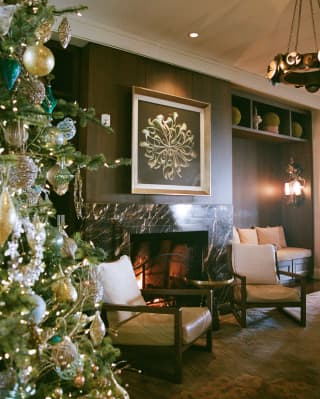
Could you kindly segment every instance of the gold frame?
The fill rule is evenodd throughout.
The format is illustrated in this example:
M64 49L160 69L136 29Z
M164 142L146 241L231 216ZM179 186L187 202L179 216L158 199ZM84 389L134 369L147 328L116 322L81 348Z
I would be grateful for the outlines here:
M211 105L201 101L180 97L144 88L134 86L132 89L132 193L137 194L193 195L211 195ZM178 171L178 178L184 181L181 185L177 180L168 182L168 178L159 162L153 169L146 159L146 149L143 156L141 137L147 137L141 128L146 126L155 115L148 114L148 109L154 111L168 111L166 116L175 114L179 117L178 113L185 115L195 129L190 131L195 142L197 150L194 157L195 161L189 159ZM171 176L177 171L171 166ZM192 180L192 184L188 184L188 179ZM153 121L159 116L158 114ZM162 170L163 175L160 176ZM146 177L142 177L144 173Z

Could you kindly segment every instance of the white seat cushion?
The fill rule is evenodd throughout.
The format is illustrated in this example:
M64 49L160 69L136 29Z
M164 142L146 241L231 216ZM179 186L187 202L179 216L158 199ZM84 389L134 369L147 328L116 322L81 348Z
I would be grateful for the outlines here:
M264 302L268 303L273 302L293 302L300 301L300 292L299 288L289 287L283 286L279 284L273 285L252 285L250 283L247 287L247 302ZM240 298L240 285L236 285L234 292L235 297L238 301Z
M279 262L281 261L285 261L302 258L309 257L313 256L312 255L312 251L309 249L293 247L285 247L287 248L282 248L277 250L277 257Z
M117 261L101 263L98 267L98 275L103 287L103 301L111 304L134 305L145 305L144 297L143 299L139 288L136 279L131 261L129 257L123 254ZM118 312L108 312L108 318L109 326L114 327L119 323L132 317L136 313L132 312L116 311Z
M276 271L275 250L274 246L270 244L259 245L243 244L232 244L232 265L234 272L247 277L247 283L256 284L277 284L279 281Z
M112 335L112 340L113 344L132 345L161 345L169 346L174 345L174 316L165 314L153 313L141 313L120 324L116 329L116 334ZM211 325L212 320L210 311L205 307L182 307L182 317L183 343L190 343L195 340L207 330Z

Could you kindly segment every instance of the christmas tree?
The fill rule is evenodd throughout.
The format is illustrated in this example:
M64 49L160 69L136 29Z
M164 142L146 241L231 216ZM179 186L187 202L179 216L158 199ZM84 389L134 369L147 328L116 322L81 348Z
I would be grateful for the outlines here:
M66 14L79 12L87 7L81 6L59 10L44 0L9 0L0 4L0 262L0 397L8 399L59 399L80 398L84 399L129 398L128 394L119 382L114 364L119 354L105 333L105 328L100 312L102 289L97 278L97 264L107 257L104 251L83 240L79 232L72 236L67 235L64 215L57 215L50 199L51 189L60 197L73 187L76 214L80 217L83 203L81 191L81 168L94 170L103 165L116 166L129 163L125 158L106 162L104 155L88 156L78 151L71 141L77 132L76 126L84 126L88 123L99 123L92 108L82 109L76 102L72 103L54 97L51 85L55 59L46 42L50 40L54 23L59 22L58 35L61 46L66 49L71 39L70 26Z

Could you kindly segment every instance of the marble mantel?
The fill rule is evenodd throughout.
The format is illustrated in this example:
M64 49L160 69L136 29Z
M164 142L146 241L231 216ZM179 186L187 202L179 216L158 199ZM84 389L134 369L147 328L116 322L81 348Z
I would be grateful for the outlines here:
M204 263L205 269L212 279L225 279L228 274L226 259L226 247L232 236L232 205L192 204L149 204L127 203L101 203L99 204L86 204L82 230L85 232L85 237L96 245L106 250L110 258L116 258L124 254L130 255L130 234L188 232L208 231L208 246L205 256Z

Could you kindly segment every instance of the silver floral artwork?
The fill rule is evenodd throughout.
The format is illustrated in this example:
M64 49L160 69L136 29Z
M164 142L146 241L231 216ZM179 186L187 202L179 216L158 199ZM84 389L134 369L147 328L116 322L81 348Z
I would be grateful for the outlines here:
M173 181L178 177L181 178L183 169L188 168L193 160L197 158L197 154L194 150L195 143L195 139L194 135L185 122L178 123L178 113L176 112L166 118L160 114L153 119L148 117L148 126L143 129L144 140L139 143L139 146L145 149L144 157L148 159L147 163L150 168L154 170L162 169L163 176L166 180Z

